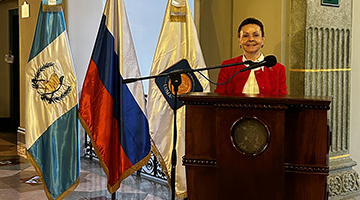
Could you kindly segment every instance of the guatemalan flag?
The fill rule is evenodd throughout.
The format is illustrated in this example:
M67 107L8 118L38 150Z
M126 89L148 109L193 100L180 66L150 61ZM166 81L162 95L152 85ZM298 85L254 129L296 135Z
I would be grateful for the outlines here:
M150 140L148 123L145 111L145 100L142 83L136 82L129 84L122 84L122 80L131 77L140 77L140 73L130 30L124 5L123 0L107 0L92 55L84 82L80 99L79 116L81 123L90 137L96 153L104 170L107 175L108 181L108 189L111 194L115 192L120 186L121 181L139 169L148 162L150 155Z
M62 199L75 189L79 182L80 164L80 160L78 130L78 120L77 116L78 110L76 79L73 68L63 13L61 7L61 0L51 2L47 0L42 0L40 7L37 23L28 63L26 67L26 75L25 79L26 93L26 106L25 123L27 156L28 160L32 163L41 179L46 194L49 199Z

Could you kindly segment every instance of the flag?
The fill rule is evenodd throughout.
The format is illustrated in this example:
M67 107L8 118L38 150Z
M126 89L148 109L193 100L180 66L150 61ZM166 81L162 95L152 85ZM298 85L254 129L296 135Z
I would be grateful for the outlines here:
M27 157L34 167L39 175L46 194L49 199L62 199L75 189L79 182L80 164L80 157L78 131L78 114L77 87L69 45L65 23L61 5L49 4L47 0L43 0L40 6L38 18L33 41L26 69L25 85L26 89L25 122ZM57 4L62 2L57 0Z
M187 0L169 0L166 9L161 31L155 52L150 75L155 75L181 69L185 69L190 67L194 69L205 67L205 63L197 36L196 28L192 18ZM150 130L150 134L152 141L152 150L157 157L166 176L169 185L171 185L171 156L173 145L173 106L174 96L169 81L169 77L164 78L156 78L156 80L149 80L149 92L147 108ZM185 168L182 164L182 157L185 153L185 109L180 100L177 104L177 127L178 131L177 136L177 159L175 183L175 191L178 198L183 198L187 197ZM193 91L209 91L209 85L206 79L197 73L181 74L182 82L179 88L178 94ZM189 65L182 61L184 59L188 60ZM207 76L207 72L203 71L203 75Z
M122 84L122 80L127 78L140 77L140 73L133 42L123 1L124 0L108 0L101 21L88 69L83 86L80 100L79 117L82 124L91 139L94 149L107 176L108 181L107 186L110 193L114 193L120 186L120 182L147 163L150 157L150 143L149 128L145 110L145 97L143 91L143 87L141 82L136 82L128 84Z

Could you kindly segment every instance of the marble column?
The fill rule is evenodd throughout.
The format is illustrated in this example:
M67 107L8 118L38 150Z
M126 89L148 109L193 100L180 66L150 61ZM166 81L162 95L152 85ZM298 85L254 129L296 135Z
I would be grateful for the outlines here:
M350 78L351 68L350 64L351 46L352 14L352 0L341 0L338 7L322 6L320 0L291 0L290 47L290 87L292 95L331 96L331 108L328 114L328 123L331 132L330 165L330 174L328 178L329 192L329 199L350 199L355 196L360 195L360 181L358 173L352 168L358 164L350 156L349 148L350 140Z

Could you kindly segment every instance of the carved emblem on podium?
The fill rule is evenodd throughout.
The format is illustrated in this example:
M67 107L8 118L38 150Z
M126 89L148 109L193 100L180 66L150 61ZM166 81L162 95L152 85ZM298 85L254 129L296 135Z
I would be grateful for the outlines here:
M255 156L260 154L265 151L269 144L270 140L270 132L266 124L261 121L255 117L249 118L242 118L234 122L231 128L232 135L231 136L234 147L243 154L249 156Z

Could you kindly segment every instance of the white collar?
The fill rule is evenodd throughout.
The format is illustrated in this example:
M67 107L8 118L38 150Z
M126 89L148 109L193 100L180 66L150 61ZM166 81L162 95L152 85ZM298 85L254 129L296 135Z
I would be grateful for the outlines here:
M264 55L261 53L258 59L257 59L253 62L260 62L264 60ZM244 54L242 60L244 62L248 59L246 59ZM264 71L264 66L261 67L262 71ZM255 68L257 69L251 69L253 70L257 70L260 68ZM248 67L250 66L246 64L245 66Z

